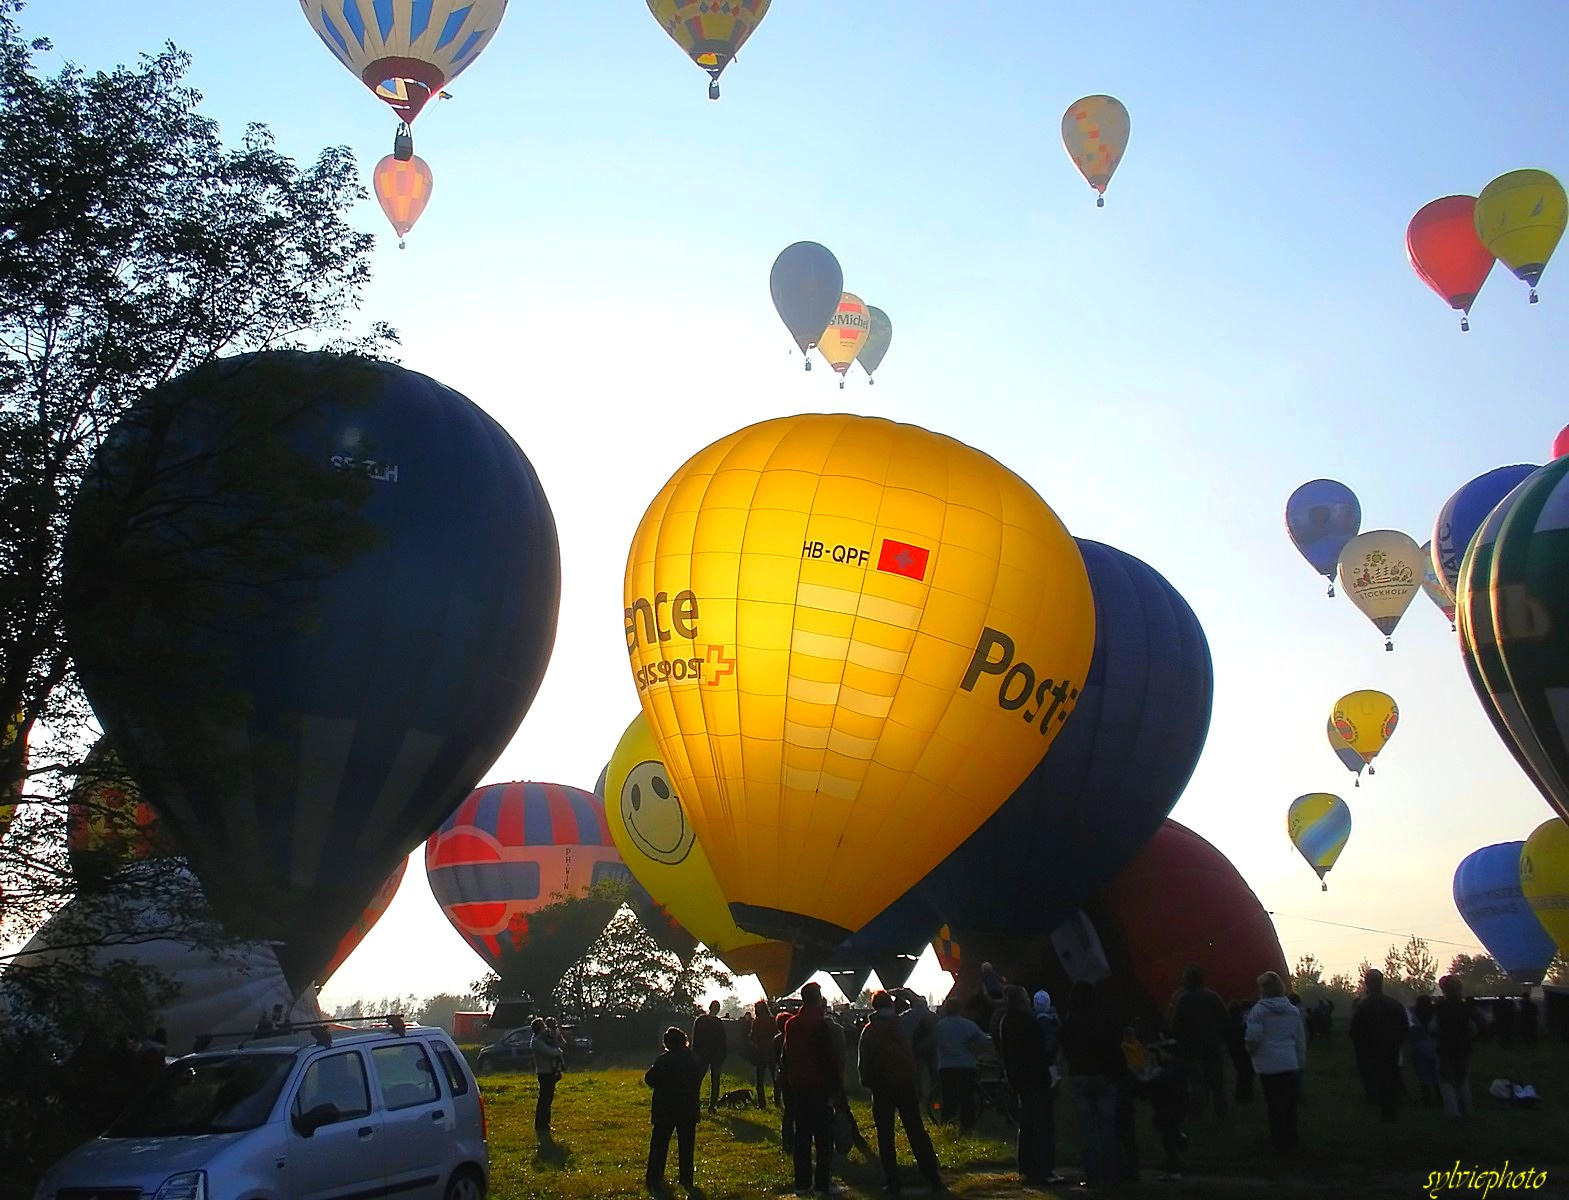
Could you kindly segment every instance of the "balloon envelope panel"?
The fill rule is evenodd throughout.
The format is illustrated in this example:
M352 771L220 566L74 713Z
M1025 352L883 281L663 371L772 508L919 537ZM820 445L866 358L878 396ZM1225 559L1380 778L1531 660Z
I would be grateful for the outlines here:
M1453 881L1453 901L1469 928L1499 965L1517 982L1539 983L1556 950L1553 939L1543 927L1522 893L1520 862L1524 841L1514 841L1483 847L1467 856L1458 866Z
M1523 896L1541 924L1555 943L1559 954L1569 956L1569 826L1562 818L1553 818L1540 825L1526 840L1520 859L1520 883Z
M1470 541L1491 512L1506 495L1538 469L1535 465L1518 464L1495 468L1466 483L1447 500L1435 521L1430 556L1437 573L1439 585L1452 601L1457 584L1460 565Z
M543 676L553 641L559 592L559 558L553 517L533 469L507 434L468 399L424 376L370 360L281 352L221 360L156 389L137 404L101 448L72 516L67 558L67 629L84 687L111 740L202 880L217 913L234 931L274 940L290 981L301 987L318 977L339 940L399 861L453 810L514 734Z

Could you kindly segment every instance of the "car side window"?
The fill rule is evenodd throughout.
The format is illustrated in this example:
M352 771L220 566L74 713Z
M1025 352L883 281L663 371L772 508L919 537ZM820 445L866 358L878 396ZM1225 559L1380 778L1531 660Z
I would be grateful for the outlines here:
M469 1081L463 1069L450 1049L441 1043L435 1043L434 1049L444 1071L451 1094L455 1096L464 1095L469 1092Z
M385 1107L390 1111L440 1100L440 1092L432 1064L422 1044L417 1041L401 1041L393 1044L374 1046L371 1051Z
M370 1114L370 1101L364 1064L358 1052L349 1051L327 1055L312 1062L306 1069L293 1105L293 1115L301 1116L325 1104L331 1104L338 1110L338 1121L360 1118Z

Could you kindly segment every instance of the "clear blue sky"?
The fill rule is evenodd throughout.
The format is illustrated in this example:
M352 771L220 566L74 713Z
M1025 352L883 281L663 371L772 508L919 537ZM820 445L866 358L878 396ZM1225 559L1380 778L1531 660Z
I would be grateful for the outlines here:
M621 578L632 532L648 500L686 456L736 427L789 412L853 410L922 424L985 449L1031 482L1077 534L1109 542L1154 564L1188 597L1211 639L1217 683L1213 728L1200 768L1174 814L1227 852L1273 912L1289 958L1308 951L1347 971L1412 931L1434 939L1440 959L1477 946L1449 901L1453 867L1478 845L1524 837L1550 813L1498 742L1466 680L1448 623L1419 595L1397 633L1395 654L1344 599L1331 600L1283 534L1284 498L1307 478L1341 478L1361 496L1365 528L1399 527L1423 542L1444 499L1467 479L1502 463L1540 460L1568 415L1569 261L1547 270L1539 306L1527 308L1524 286L1495 267L1465 333L1405 263L1403 229L1420 205L1527 165L1569 177L1569 86L1537 49L1569 43L1569 6L1436 4L1052 4L778 0L709 104L702 77L636 0L574 5L518 0L483 56L415 123L417 149L435 172L434 198L402 253L372 200L356 216L379 236L366 312L402 329L402 362L462 390L505 425L537 466L561 527L564 607L554 660L534 709L488 778L591 784L637 704L620 638ZM250 120L270 125L282 150L306 160L325 144L351 145L366 172L389 149L395 120L321 45L294 3L78 0L26 9L23 28L56 41L43 63L107 67L170 39L195 57L191 79L232 141ZM767 272L779 248L801 238L824 242L843 263L847 287L890 313L897 333L876 387L802 370L768 299ZM325 999L461 988L483 969L434 908L417 858L392 911L329 986ZM1101 211L1062 151L1057 124L1070 101L1094 91L1118 95L1132 113L1132 142ZM1338 695L1362 686L1391 691L1403 709L1399 731L1360 790L1326 747L1323 722ZM1336 790L1352 804L1355 828L1326 895L1285 838L1285 805L1310 790ZM1323 921L1396 932L1364 935Z

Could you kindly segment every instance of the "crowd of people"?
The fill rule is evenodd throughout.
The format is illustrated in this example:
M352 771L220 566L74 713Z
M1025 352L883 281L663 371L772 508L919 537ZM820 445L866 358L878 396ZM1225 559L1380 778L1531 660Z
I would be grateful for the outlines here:
M1298 1147L1298 1116L1308 1044L1330 1036L1334 1004L1327 999L1307 1008L1274 970L1258 975L1256 1000L1228 1004L1189 966L1164 1013L1129 1014L1125 995L1112 986L1075 981L1060 1012L1048 992L1010 984L986 964L976 993L965 1003L952 996L935 1012L920 995L904 988L874 992L869 1010L831 1013L816 982L776 1008L760 1000L741 1018L737 1041L749 1068L748 1087L722 1092L723 1070L732 1041L717 1001L687 1031L673 1026L663 1033L663 1051L644 1076L653 1096L646 1182L651 1192L663 1195L670 1140L677 1140L677 1182L694 1192L694 1155L706 1079L708 1112L733 1102L778 1110L781 1148L790 1158L796 1196L835 1195L842 1190L833 1180L834 1156L856 1150L875 1156L856 1124L846 1088L851 1073L870 1094L877 1158L886 1193L946 1191L941 1163L927 1127L928 1117L968 1133L984 1105L996 1105L1016 1124L1017 1175L1024 1186L1048 1187L1068 1182L1057 1170L1058 1096L1066 1091L1077 1126L1084 1185L1093 1189L1139 1179L1138 1112L1147 1106L1161 1149L1160 1179L1180 1179L1190 1120L1228 1120L1234 1107L1262 1098L1263 1125L1275 1150L1288 1154ZM1381 972L1369 969L1352 1010L1348 1029L1366 1099L1390 1122L1408 1095L1401 1062L1408 1054L1423 1102L1461 1120L1471 1111L1469 1056L1488 1023L1453 975L1439 980L1439 993L1406 1006L1386 993ZM536 1130L548 1138L551 1103L564 1062L560 1041L544 1020L534 1020L534 1055L539 1084ZM1536 1013L1529 1000L1499 1020L1501 1036L1535 1039ZM895 1127L902 1128L919 1182L912 1182L898 1160Z

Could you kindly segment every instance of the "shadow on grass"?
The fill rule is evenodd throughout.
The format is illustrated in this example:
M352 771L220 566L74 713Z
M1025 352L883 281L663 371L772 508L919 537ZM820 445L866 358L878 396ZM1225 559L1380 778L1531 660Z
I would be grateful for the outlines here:
M532 1162L535 1169L560 1171L570 1169L572 1154L570 1146L565 1143L557 1141L545 1134L538 1143Z
M738 1117L712 1116L708 1118L708 1125L728 1132L735 1140L745 1143L768 1142L778 1143L781 1136L777 1126L770 1127L753 1120ZM699 1125L700 1133L704 1126Z

